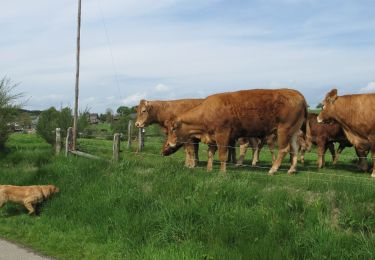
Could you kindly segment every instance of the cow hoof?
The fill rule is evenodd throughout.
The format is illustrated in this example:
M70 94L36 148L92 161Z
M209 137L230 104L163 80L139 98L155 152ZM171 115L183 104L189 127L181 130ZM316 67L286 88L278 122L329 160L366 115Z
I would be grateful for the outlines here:
M288 175L295 175L296 174L296 170L295 169L292 169L288 170L287 174L288 172Z
M373 173L369 176L372 178L375 178L375 173Z
M270 169L268 173L269 176L273 176L276 171L277 170L271 169Z

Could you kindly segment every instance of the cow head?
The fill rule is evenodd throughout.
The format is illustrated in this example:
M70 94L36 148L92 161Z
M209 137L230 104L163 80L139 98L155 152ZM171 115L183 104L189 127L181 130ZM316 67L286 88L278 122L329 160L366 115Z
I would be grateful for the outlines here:
M333 115L335 108L335 102L338 97L337 94L337 89L332 89L326 96L322 104L323 104L322 110L321 111L317 118L317 121L320 123L334 119L334 113Z
M135 124L136 127L141 128L139 127L144 127L149 123L149 119L150 115L149 115L151 107L151 102L145 100L141 100L138 106L137 107L137 118Z
M168 134L167 139L167 143L169 147L173 148L187 141L187 137L184 133L183 129L182 128L182 123L180 119L173 119L175 120L170 120L167 125Z

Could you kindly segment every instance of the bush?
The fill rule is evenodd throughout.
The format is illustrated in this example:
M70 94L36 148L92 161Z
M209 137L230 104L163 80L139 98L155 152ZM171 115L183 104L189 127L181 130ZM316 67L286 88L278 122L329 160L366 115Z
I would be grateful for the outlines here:
M61 135L63 139L66 135L67 130L73 123L73 119L71 109L67 107L62 109L61 111L56 110L53 106L47 110L43 111L40 115L39 120L37 126L37 134L39 135L49 143L52 144L55 142L55 128L61 128Z
M12 84L10 78L5 77L0 80L0 150L4 150L5 144L7 140L10 133L10 125L14 119L17 113L17 109L21 106L14 103L17 99L21 97L21 94L10 94L18 84Z

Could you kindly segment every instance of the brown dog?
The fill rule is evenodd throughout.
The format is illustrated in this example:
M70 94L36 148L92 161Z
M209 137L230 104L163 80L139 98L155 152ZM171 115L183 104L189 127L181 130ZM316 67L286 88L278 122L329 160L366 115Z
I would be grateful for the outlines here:
M53 185L46 185L24 186L0 185L0 209L7 201L11 201L17 203L23 204L28 210L30 214L34 213L36 204L40 203L51 196L55 193L59 192L59 188Z

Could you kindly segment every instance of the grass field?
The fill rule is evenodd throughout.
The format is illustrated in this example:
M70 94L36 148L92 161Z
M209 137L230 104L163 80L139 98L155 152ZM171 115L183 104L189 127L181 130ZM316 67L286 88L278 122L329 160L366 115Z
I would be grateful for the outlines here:
M61 259L306 259L347 259L369 259L375 257L375 180L369 179L369 174L357 171L353 160L355 154L352 149L346 149L337 166L332 166L327 155L327 167L319 171L315 168L316 153L308 154L306 166L294 176L288 176L285 170L274 176L266 176L270 165L270 155L265 149L261 154L261 168L243 167L239 168L229 165L227 175L219 174L217 164L211 173L205 172L205 145L201 146L200 156L203 161L197 169L187 169L183 167L183 152L167 157L158 156L162 140L155 138L147 138L145 152L139 154L123 149L121 163L110 163L112 143L106 140L84 139L79 140L79 148L107 159L96 161L74 157L54 156L51 147L35 135L12 135L8 143L9 152L0 156L0 183L20 185L45 184L51 183L60 187L61 192L43 204L40 216L30 218L22 206L9 203L0 210L0 236L25 244L45 254ZM287 169L287 158L282 168Z

